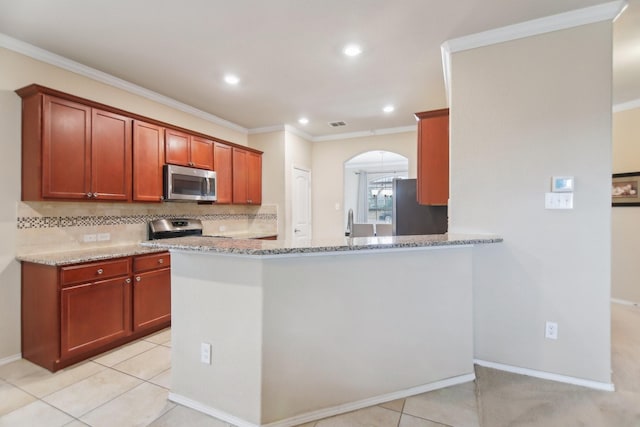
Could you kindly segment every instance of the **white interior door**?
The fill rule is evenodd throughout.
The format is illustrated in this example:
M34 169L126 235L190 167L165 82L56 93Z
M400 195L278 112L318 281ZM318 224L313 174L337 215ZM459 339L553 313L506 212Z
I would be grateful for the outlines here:
M294 241L307 240L311 238L311 194L310 171L294 168L293 171L293 189L292 212L293 237Z

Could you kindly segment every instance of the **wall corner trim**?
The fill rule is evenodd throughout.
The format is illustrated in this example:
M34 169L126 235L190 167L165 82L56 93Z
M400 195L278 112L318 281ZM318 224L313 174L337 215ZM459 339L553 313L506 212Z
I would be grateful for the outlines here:
M246 128L161 94L85 65L22 41L0 33L0 47L8 49L31 58L63 69L142 97L186 113L210 122L245 134L249 133Z
M614 20L623 12L627 5L627 0L616 0L610 2L553 15L507 26L448 40L441 45L441 51L447 101L450 102L451 62L450 57L452 53L524 38L583 25L609 20Z
M607 383L589 380L568 376L547 372L518 367L494 362L486 361L478 359L474 359L474 364L485 367L532 377L580 386L593 389L605 391L615 391L615 387L613 383Z

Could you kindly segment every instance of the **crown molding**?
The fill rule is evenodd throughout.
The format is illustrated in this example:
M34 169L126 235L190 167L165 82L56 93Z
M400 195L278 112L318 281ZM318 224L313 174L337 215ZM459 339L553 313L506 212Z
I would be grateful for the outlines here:
M218 125L246 134L248 130L241 126L166 96L106 73L61 56L27 43L0 33L0 46L37 60L66 70L139 96L189 114Z
M445 41L441 46L442 61L447 99L447 103L450 104L451 64L451 54L457 52L495 44L519 39L607 20L614 20L623 12L627 5L627 0L618 0L610 2L566 12L503 27Z
M259 128L248 129L248 134L254 134L267 133L279 131L284 131L292 133L308 141L313 142L329 141L334 140L349 139L365 137L409 132L418 130L417 129L416 125L392 128L388 128L365 131L359 131L355 132L321 136L313 136L293 126L284 124L286 125L277 125Z
M617 104L614 105L612 110L614 113L633 109L640 108L640 99L630 101L626 102Z
M313 136L293 126L289 125L284 125L285 132L286 131L292 133L296 135L305 140L313 142L315 140Z
M365 137L393 134L409 132L413 132L417 131L417 125L411 125L402 127L379 129L367 131L363 131L331 135L315 137L313 139L314 142L330 141L332 140L349 139Z
M285 125L273 125L275 126L271 126L256 128L248 129L248 133L249 135L256 134L268 133L280 131L285 131Z

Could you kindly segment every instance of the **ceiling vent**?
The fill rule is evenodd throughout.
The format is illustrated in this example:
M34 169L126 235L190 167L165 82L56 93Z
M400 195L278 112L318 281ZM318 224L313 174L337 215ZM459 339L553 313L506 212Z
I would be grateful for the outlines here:
M343 121L338 121L334 122L328 122L329 126L334 127L339 127L346 126L346 123Z

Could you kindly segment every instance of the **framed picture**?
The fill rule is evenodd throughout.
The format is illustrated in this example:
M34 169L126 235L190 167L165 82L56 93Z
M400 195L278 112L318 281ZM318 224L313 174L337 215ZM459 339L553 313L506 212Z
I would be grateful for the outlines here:
M640 185L640 172L633 172L629 173L623 173L613 174L612 179L612 206L640 206L640 199L639 195Z

